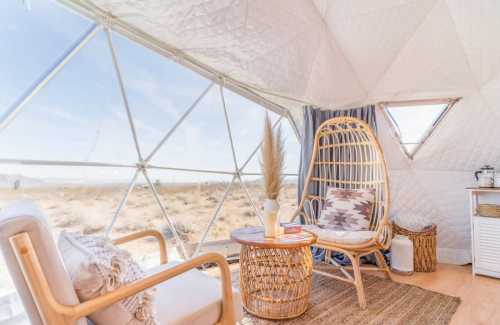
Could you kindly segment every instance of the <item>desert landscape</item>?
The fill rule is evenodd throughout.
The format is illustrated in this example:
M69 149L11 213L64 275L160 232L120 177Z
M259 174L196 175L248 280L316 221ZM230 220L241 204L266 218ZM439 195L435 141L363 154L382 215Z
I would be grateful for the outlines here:
M1 208L16 200L29 199L35 200L48 217L56 236L63 230L98 235L104 234L126 190L126 184L117 184L113 185L60 185L0 188ZM228 184L224 182L206 182L204 183L170 184L156 184L157 189L166 208L178 232L190 251L199 242ZM149 188L139 183L133 190L112 231L112 239L143 229L158 229L167 237L170 251L175 248L175 241L161 214L160 210ZM221 209L217 219L207 236L207 242L213 241L228 240L232 229L260 224L252 206L240 184L235 181ZM289 221L296 208L296 182L290 180L285 183L280 199L282 221ZM125 247L135 255L142 256L152 253L158 249L154 240L144 240ZM256 206L259 210L264 199L260 180L245 183Z
M0 178L0 209L18 200L26 199L34 200L46 214L53 229L56 241L60 231L81 232L94 235L104 235L121 200L126 192L127 184L86 185L78 184L60 184L22 177L4 177ZM155 181L157 190L178 232L185 243L188 254L192 254L227 187L228 182L180 183L169 183L161 184ZM172 233L166 224L150 190L143 184L138 184L130 195L126 205L119 216L111 234L111 238L117 238L140 230L153 228L161 231L168 240L167 246L170 260L180 257ZM261 224L239 183L235 181L208 236L203 251L215 251L228 256L238 253L238 246L228 243L231 230L245 226ZM4 324L3 319L10 319L14 314L18 316L12 323L26 323L22 308L3 260L0 254L0 292L2 299L0 303L0 323ZM158 264L158 247L155 240L145 239L122 247L130 252L138 262L146 268ZM282 221L288 221L296 208L296 182L291 180L284 185L280 200ZM264 200L261 181L257 180L245 183L258 209Z

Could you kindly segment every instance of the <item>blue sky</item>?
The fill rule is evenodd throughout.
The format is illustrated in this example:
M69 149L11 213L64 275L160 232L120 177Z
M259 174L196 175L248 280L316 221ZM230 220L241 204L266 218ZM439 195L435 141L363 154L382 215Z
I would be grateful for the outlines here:
M136 155L105 36L100 32L25 108L8 128L0 133L1 158L9 158L113 162L120 163L135 163ZM2 0L0 4L0 44L7 44L0 53L0 114L12 105L92 26L91 22L48 0L31 0L31 10L26 9L21 0ZM152 150L159 140L209 83L206 79L118 35L113 37L144 157ZM233 165L218 88L214 87L192 114L158 153L152 163L168 166L232 171ZM239 163L244 162L260 140L265 110L256 104L226 90L226 99ZM45 178L128 179L133 171L124 169L3 166L4 173L20 173L28 176ZM287 172L295 172L299 161L299 149L297 141L288 123L282 123L287 145ZM165 172L156 172L154 176L171 181L193 181L214 179L227 180L222 176ZM253 172L258 171L258 160L254 159L247 169Z

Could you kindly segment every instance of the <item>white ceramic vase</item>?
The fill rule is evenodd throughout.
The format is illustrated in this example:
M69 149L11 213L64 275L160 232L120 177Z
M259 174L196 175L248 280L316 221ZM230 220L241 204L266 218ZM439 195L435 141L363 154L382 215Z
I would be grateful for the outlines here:
M279 229L280 225L279 220L279 210L280 206L276 200L266 199L263 206L264 231L265 237L270 238L276 238L279 234Z

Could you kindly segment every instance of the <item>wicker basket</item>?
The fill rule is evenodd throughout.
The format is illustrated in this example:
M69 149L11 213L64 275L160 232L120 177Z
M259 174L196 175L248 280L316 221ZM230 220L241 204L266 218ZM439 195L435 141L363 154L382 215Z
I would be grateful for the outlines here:
M500 205L490 204L479 204L477 208L477 214L484 217L491 217L500 218Z
M437 243L436 240L437 228L434 224L420 232L416 232L408 230L393 223L393 233L406 236L413 242L414 250L414 272L435 272L437 263L436 250Z

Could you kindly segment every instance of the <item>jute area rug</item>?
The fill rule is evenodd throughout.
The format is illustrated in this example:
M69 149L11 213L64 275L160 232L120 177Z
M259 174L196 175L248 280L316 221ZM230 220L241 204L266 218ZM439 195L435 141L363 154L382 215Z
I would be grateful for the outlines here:
M309 307L305 314L297 318L285 321L273 321L261 319L246 313L241 325L291 324L312 325L352 324L420 324L424 325L437 324L448 324L460 303L460 298L450 296L427 290L415 286L394 282L377 276L364 273L363 276L368 309L361 310L358 305L356 293L354 286L322 275L314 274ZM233 275L233 283L235 287L239 287L239 275L236 271Z

